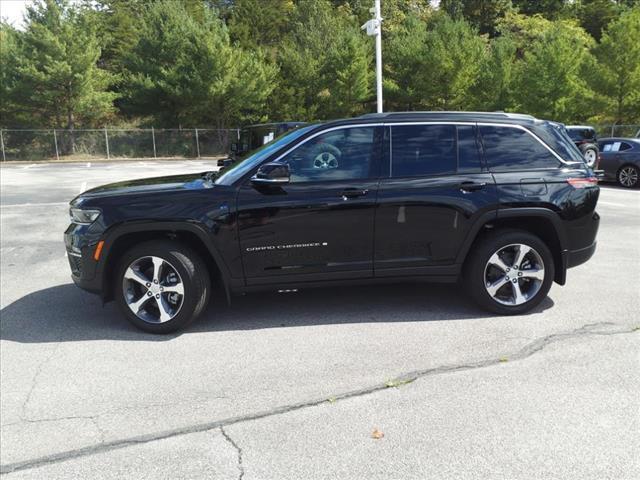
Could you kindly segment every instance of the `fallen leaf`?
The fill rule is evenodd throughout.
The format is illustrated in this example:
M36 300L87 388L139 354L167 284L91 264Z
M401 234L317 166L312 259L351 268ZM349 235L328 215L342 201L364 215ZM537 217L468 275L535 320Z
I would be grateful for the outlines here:
M384 433L380 431L376 428L377 429L374 429L371 435L372 438L375 439L380 439L384 437Z
M508 362L508 358L506 357L501 357L500 359L499 357L499 362Z

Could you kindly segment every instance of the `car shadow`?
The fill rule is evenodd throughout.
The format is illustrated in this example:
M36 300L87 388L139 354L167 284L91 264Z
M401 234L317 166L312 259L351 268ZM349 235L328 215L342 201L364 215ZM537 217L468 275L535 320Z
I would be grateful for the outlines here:
M94 340L139 341L168 341L180 335L202 332L249 330L290 327L300 327L329 324L415 322L475 319L492 317L467 300L458 285L419 284L312 289L294 293L265 292L233 297L230 307L220 292L213 294L209 307L193 325L183 332L169 335L151 335L136 329L125 320L113 302L103 306L99 297L84 292L70 283L30 293L0 310L0 339L23 343L65 342ZM541 312L553 306L553 301L548 297L533 312Z

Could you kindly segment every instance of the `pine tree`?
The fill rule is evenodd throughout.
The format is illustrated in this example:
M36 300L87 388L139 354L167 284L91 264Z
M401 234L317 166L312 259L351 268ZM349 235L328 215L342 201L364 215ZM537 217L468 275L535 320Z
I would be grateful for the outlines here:
M109 73L98 67L97 62L101 52L95 27L84 9L69 4L63 0L47 0L27 9L26 28L23 32L16 32L16 55L8 61L14 63L9 67L16 77L10 100L31 116L31 126L63 127L72 130L79 125L88 126L99 124L114 112L113 101L116 95L107 90L112 79Z
M246 51L231 44L226 26L211 10L206 10L201 18L195 18L182 3L171 1L159 1L147 5L141 20L138 43L125 55L124 63L126 70L124 74L122 108L130 114L152 117L156 125L169 126L192 126L213 124L219 127L228 127L246 121L260 120L263 116L265 102L274 88L275 69L266 62L260 50Z
M600 44L596 47L595 52L597 59L597 69L592 82L599 96L604 102L603 108L605 115L600 114L600 119L617 123L635 123L640 122L640 40L640 8L636 8L624 14L604 31Z

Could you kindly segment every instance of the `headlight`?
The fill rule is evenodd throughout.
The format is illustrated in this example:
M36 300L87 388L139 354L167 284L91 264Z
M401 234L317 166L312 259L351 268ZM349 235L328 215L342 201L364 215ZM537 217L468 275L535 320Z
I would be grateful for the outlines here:
M70 214L71 222L75 224L79 224L86 225L92 224L99 216L101 212L98 210L85 210L78 208L70 208Z

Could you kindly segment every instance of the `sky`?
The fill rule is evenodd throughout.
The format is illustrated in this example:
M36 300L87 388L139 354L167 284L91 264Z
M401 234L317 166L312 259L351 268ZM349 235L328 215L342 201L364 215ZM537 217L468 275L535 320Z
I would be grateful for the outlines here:
M26 10L26 6L33 1L31 0L0 0L0 17L4 19L17 28L21 28L23 15ZM430 0L433 5L439 4L439 0Z
M22 17L26 10L26 6L32 2L25 0L0 0L0 17L17 28L22 27Z

